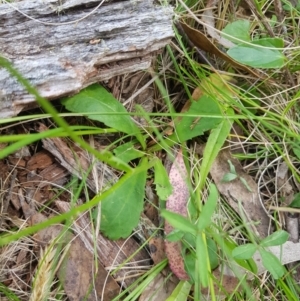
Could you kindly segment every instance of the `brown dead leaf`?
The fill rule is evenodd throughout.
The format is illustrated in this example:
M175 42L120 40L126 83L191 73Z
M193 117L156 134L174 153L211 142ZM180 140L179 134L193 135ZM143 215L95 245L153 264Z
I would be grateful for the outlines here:
M236 68L244 71L249 73L257 78L265 79L263 77L251 69L244 65L234 60L226 54L221 51L203 34L199 31L190 27L186 23L180 22L181 25L189 39L190 39L195 46L211 54L213 54L227 62Z
M21 207L24 215L26 219L29 218L35 214L36 214L36 210L33 202L30 199L27 203L27 201L25 197L22 189L20 187L18 190L18 195Z
M107 275L108 273L98 261L97 272L96 270L95 261L93 256L85 247L83 242L78 238L72 239L71 245L68 251L67 255L59 269L58 276L60 280L64 285L64 289L71 301L84 300L92 301L100 300L101 296L104 288L104 300L110 301L111 300L118 295L120 288L113 278ZM107 283L105 281L107 277Z
M240 210L238 206L238 201L242 202L243 210L251 223L259 222L259 224L252 227L254 232L258 234L262 239L268 235L269 219L262 207L259 200L257 184L255 182L243 169L240 163L237 159L233 158L228 150L223 150L218 155L211 168L210 173L220 193L225 197L232 208L240 215ZM222 180L225 174L229 172L229 168L228 159L234 165L238 176L244 178L251 190L251 193L238 178L230 182L223 182ZM199 147L197 151L201 154L201 147Z
M26 168L31 171L32 170L40 169L44 169L49 166L54 162L54 159L52 155L46 151L40 151L32 156L27 163Z
M84 300L92 301L101 299L102 291L104 290L104 300L109 301L118 295L120 287L99 262L96 269L94 256L85 246L79 237L75 237L72 233L67 233L67 235L63 237L63 243L66 244L71 242L67 254L58 270L58 276L64 287L66 293L71 301ZM40 231L34 235L34 238L40 246L44 247L60 235L65 228L61 225L54 225ZM42 214L38 213L31 217L31 224L39 223L47 219Z
M68 173L65 168L61 167L58 163L53 163L42 170L37 174L34 172L29 172L27 175L27 182L21 183L26 187L34 187L39 186L37 187L42 188L50 184L51 183L59 185L62 185L66 183L67 179L66 177Z
M140 265L144 266L145 265L150 264L150 259L148 253L143 249L141 249L139 244L132 238L115 240L115 241L110 240L100 234L97 236L97 243L96 247L99 260L105 267L122 265L127 260L127 268L131 267L135 274L139 269ZM74 222L72 226L73 230L84 243L86 249L90 250L91 253L94 253L94 245L95 237L94 237L90 219L88 213L81 213L79 217ZM114 276L124 282L124 286L127 287L133 283L138 277L127 277L130 272L126 269L120 269L114 273ZM64 202L58 200L54 202L60 211L61 212L68 212L71 208L70 203ZM132 254L136 254L133 257ZM129 256L131 260L128 260Z
M153 260L154 264L155 265L156 265L166 258L164 245L164 241L162 237L152 237L154 238L150 238L148 244L149 246L151 259Z
M187 216L187 203L189 196L189 190L187 186L186 182L188 175L184 162L183 157L181 149L177 155L173 164L170 171L169 176L170 182L173 187L173 192L169 197L166 203L166 209L172 212L180 214L183 216ZM181 242L172 242L165 240L165 249L166 255L169 261L169 265L172 271L179 279L184 280L189 280L189 276L185 271L183 259L181 255ZM165 226L164 230L166 235L173 231L173 227L165 220Z

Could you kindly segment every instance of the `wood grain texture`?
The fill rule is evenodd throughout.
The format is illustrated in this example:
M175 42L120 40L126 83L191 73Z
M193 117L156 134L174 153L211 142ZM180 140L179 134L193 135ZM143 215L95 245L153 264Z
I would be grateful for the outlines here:
M40 0L26 0L19 2L13 3L14 8L7 4L0 4L0 53L12 63L15 68L36 87L41 95L50 100L75 93L95 82L107 80L114 76L148 68L154 54L168 43L174 35L172 28L172 21L173 11L171 7L164 7L155 5L149 0L136 2L132 1L125 1L113 3L105 3L91 14L87 16L100 2L93 0L69 0L65 1L53 0L48 1ZM0 118L14 116L24 109L30 108L34 103L34 97L26 92L22 86L4 69L0 67ZM23 15L19 11L35 19L34 21ZM40 22L56 23L54 25L44 24Z

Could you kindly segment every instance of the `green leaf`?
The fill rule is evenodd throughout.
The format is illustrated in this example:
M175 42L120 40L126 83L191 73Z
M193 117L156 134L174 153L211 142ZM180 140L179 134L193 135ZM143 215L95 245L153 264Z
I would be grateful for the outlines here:
M198 220L197 225L198 230L201 231L205 229L211 222L211 218L213 214L217 204L218 198L218 191L215 185L214 184L210 184L209 189L209 195L204 206L203 207Z
M227 53L230 57L239 62L248 66L256 68L280 68L284 66L286 60L284 55L279 51L266 48L256 48L246 45L239 45L228 49Z
M107 197L102 200L101 207L101 230L108 238L113 239L125 238L130 235L134 227L136 227L139 221L140 215L143 209L145 193L145 187L147 172L147 161L145 157L142 161L140 166L145 167L141 172L137 173L133 172L132 176L127 179L117 189L111 188L111 193L109 193Z
M234 174L238 174L236 172L235 166L232 164L231 160L228 160L229 167L230 171L230 173Z
M131 118L122 104L110 93L103 87L97 84L94 84L81 91L77 94L69 98L64 99L62 102L66 109L73 112L80 113L99 113L97 114L87 114L88 118L102 122L106 125L110 127L131 135L136 135L140 143L145 147L145 143L139 129Z
M220 123L222 119L220 118L204 117L206 116L200 117L203 115L221 115L220 111L219 106L214 99L209 96L204 95L197 102L193 101L189 109L186 114L175 126L176 130L174 134L169 137L170 140L175 140L179 139L180 142L183 142L203 134L206 131L211 129L215 127ZM198 118L188 116L189 114L198 115Z
M191 234L186 232L183 237L182 240L183 245L189 248L195 248L195 236Z
M293 151L298 160L300 160L300 149L297 145L297 147L293 147Z
M250 42L250 34L249 36L250 28L250 22L247 20L238 20L227 25L222 31L222 33L225 33L229 35L226 35L222 34L223 37L235 43L235 44L239 44L243 42L244 41L246 42ZM234 38L236 38L242 41L238 41Z
M296 193L294 196L294 198L289 206L289 207L296 208L300 208L300 193Z
M161 212L161 216L167 220L174 228L181 230L181 231L190 233L195 236L197 235L197 227L193 224L186 218L179 214L168 211L164 209L162 209Z
M166 300L167 301L184 301L188 300L189 294L192 284L191 284L187 281L180 281L175 288L172 293Z
M205 236L203 233L199 233L196 238L196 252L198 267L198 273L201 285L204 287L208 287L209 275L209 257L207 248L204 238L205 240Z
M278 258L272 253L261 248L259 250L262 260L263 266L270 272L274 279L278 279L284 275L285 271L285 269Z
M196 262L196 258L195 254L192 253L188 253L184 255L184 266L185 270L189 276L191 280L192 283L196 282L195 281L195 271L196 265L195 267Z
M170 185L169 177L165 168L160 160L158 159L155 164L154 167L155 174L154 177L154 183L156 186L156 190L157 194L161 200L165 200L171 195L173 188L171 184Z
M252 190L248 184L246 180L247 179L242 178L244 177L239 177L239 178L242 183L246 188L249 192L252 192Z
M235 248L232 252L232 256L236 259L248 259L252 258L252 257L257 249L257 246L251 243L243 245L242 245Z
M237 174L235 174L228 172L230 173L226 173L222 179L222 180L220 181L225 182L227 183L232 181L234 180L238 177Z
M288 239L289 235L286 231L282 230L278 230L269 236L265 238L260 242L260 246L265 247L276 246L284 244Z
M165 238L167 240L171 242L175 242L181 240L185 234L186 233L182 231L177 229L175 229L169 233Z
M208 252L210 263L211 270L214 270L219 264L219 260L218 249L216 244L215 241L210 238L207 238L207 244Z
M255 274L257 273L257 266L254 260L251 258L245 260L243 259L239 259L235 258L235 261L246 270L250 271ZM236 243L233 243L235 242L229 240L225 240L224 242L226 246L230 251L230 252L232 256L232 252L236 247L237 249Z
M113 150L113 152L117 158L127 163L133 160L141 157L145 155L145 153L135 148L135 143L134 141L130 141L119 146Z
M0 284L0 291L2 294L6 296L5 300L14 301L20 301L20 299L5 285L1 283Z
M294 2L296 2L295 4L293 3L294 1L290 0L288 1L282 2L284 3L283 8L285 10L290 12L295 11L295 12L298 11L299 13L300 9L300 0Z
M231 120L223 118L220 124L216 125L218 126L212 130L210 134L204 150L203 155L200 172L200 178L199 189L202 190L212 165L214 161L217 156L230 132L232 124ZM231 116L234 115L234 111L231 109L226 110L226 114Z
M274 48L282 48L284 47L284 43L283 39L277 38L261 38L263 39L254 40L250 43L253 45L258 45L266 47Z

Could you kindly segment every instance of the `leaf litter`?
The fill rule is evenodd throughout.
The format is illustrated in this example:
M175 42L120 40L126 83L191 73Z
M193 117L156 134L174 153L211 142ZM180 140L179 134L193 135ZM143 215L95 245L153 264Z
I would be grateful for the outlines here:
M217 165L212 167L210 174L222 195L235 210L239 214L243 209L243 213L246 217L246 221L257 235L261 237L268 237L269 232L269 220L266 218L267 216L257 202L257 186L251 177L247 177L247 173L244 172L239 162L234 160L229 152L223 151L219 154L216 160ZM23 174L28 182L31 180L38 181L38 177L42 177L45 181L54 181L54 184L61 185L66 182L66 175L75 173L82 179L90 164L90 158L86 157L85 151L78 149L76 145L69 145L65 143L62 148L65 150L57 152L68 153L65 163L66 169L62 168L60 171L54 167L56 178L45 180L47 175L51 174L52 169L46 170L43 175L39 169L44 169L43 162L47 163L48 157L41 154L36 157L38 163L38 157L43 158L35 167L35 158L32 163L28 163L28 159L19 158L15 158L14 162L20 169L25 167L29 169L31 165L32 178ZM170 175L170 183L172 180L174 185L181 185L182 190L180 195L179 191L174 191L172 195L168 198L167 205L168 209L178 211L177 212L186 216L186 205L189 195L187 186L184 180L187 176L184 164L179 168L182 168L179 183L173 178L175 173L174 169L178 170L178 160L182 163L180 158L176 159L172 167L174 171ZM26 198L38 196L42 203L53 196L46 189L42 190L37 193L35 189L27 189L26 194L22 197L21 193L20 199L13 197L19 193L15 186L11 190L11 198L14 208L7 208L15 211L9 211L10 217L19 210L23 210L25 216L29 217L35 214L34 207L26 205ZM286 242L281 249L275 246L269 246L268 249L280 259L282 264L293 262L295 258L299 258L299 243ZM88 246L94 237L92 236L87 239L85 236L89 236L94 231L89 226L89 219L82 224L82 220L85 216L81 215L72 225L74 233L80 237L80 249L83 248L82 241L86 249L91 249L93 254L93 248ZM255 71L244 66L225 56L207 39L202 39L203 48L212 53L227 61L232 65L253 75L254 77L261 78ZM236 277L223 277L224 271L222 267L221 271L215 270L214 273L217 279L224 278L224 286L227 292L232 292L237 287L238 282ZM55 201L56 208L63 212L67 212L71 209L69 202L60 201L65 198L63 196ZM227 181L222 181L224 174L228 173L229 168L228 164L228 160L234 164L237 176ZM169 187L163 183L158 179L156 185L160 185L160 195L166 198L169 193ZM193 41L195 37L199 37L198 33L185 25L182 26ZM25 221L18 218L11 218L11 223L18 225L26 226ZM261 254L257 252L253 255L256 262L263 262ZM113 171L112 178L108 182L108 186L118 180ZM17 262L21 262L26 255L20 251ZM100 240L103 238L101 235L99 244L109 244L111 240ZM199 120L198 119L187 125L193 130L195 125ZM266 271L266 269L258 264L258 274ZM63 167L64 160L60 157L53 154ZM178 252L180 249L180 243L179 246L173 253L177 256L182 256ZM50 237L58 236L54 229L52 234L47 234ZM164 256L160 255L154 261L160 262ZM119 244L112 247L123 249L123 244ZM125 285L128 286L131 282L125 278ZM69 162L75 163L73 167L67 167ZM185 208L180 208L179 202L185 204ZM128 124L134 127L131 121L127 120ZM101 166L100 171L105 170L105 166ZM157 283L161 284L164 280L160 279ZM181 267L173 265L175 270ZM97 191L95 184L92 191ZM125 257L130 257L130 252L128 252ZM152 240L154 247L157 241ZM178 200L176 197L176 192L180 197ZM54 163L53 156L52 157L51 165ZM247 189L245 182L251 188ZM177 274L185 276L184 272ZM266 253L261 253L265 258ZM191 138L198 136L193 134ZM9 158L13 163L13 157ZM41 182L41 186L47 184ZM174 201L176 205L170 205ZM172 258L169 259L172 266ZM102 186L103 182L101 179L100 183ZM89 183L91 189L93 184ZM184 281L177 286L180 287ZM244 184L240 179L244 179ZM99 261L104 262L104 258ZM11 183L15 183L12 179ZM43 193L47 196L43 197ZM87 257L84 253L83 257ZM134 147L134 144L129 145ZM122 242L122 239L117 242ZM50 190L51 186L47 188ZM243 206L238 206L240 204Z
M98 251L96 260L93 247L94 237L89 218L85 215L77 219L72 226L77 236L73 236L69 233L60 244L57 239L64 229L63 225L51 226L36 233L31 239L37 253L35 261L44 261L38 250L46 250L53 240L54 249L62 252L65 248L64 258L62 262L49 261L47 268L48 272L51 264L52 270L56 270L65 292L70 300L79 300L89 295L88 300L98 300L97 297L104 296L104 300L110 301L120 293L120 286L104 267L110 267L110 271L127 261L127 266L136 272L141 264L149 264L149 256L145 250L140 248L139 244L132 238L111 241L102 235L98 236L98 247L102 246ZM10 172L0 174L6 177L7 191L12 191L11 198L14 207L8 206L8 214L13 217L9 220L22 228L32 225L36 225L48 219L45 214L37 213L36 206L40 206L52 199L56 199L55 203L56 207L61 213L70 211L71 207L69 201L62 201L58 199L55 190L67 182L70 174L83 178L89 172L92 160L85 151L76 145L61 138L43 140L46 150L37 151L34 156L19 156L11 155L9 159L15 167L17 174L13 183L8 181ZM35 271L35 279L49 279L49 277L41 277L45 271L45 265L41 265L41 272L34 265L30 270L27 262L30 253L19 250L19 264L26 259L26 265L22 264L16 275L26 275L30 279L30 271ZM99 162L94 165L99 169L101 187L108 187L119 178L103 164ZM138 276L128 278L128 271L122 269L115 274L125 287L130 286ZM14 288L13 276L9 276L9 271L3 266L1 272L8 286ZM90 173L85 181L92 191L96 192L97 186L93 177ZM21 210L30 223L27 224L25 220L17 220L15 216L20 216L18 212L13 209ZM69 200L71 194L61 193L60 199ZM38 128L42 131L48 130L44 124L40 124ZM7 226L6 217L3 221L3 226ZM95 270L95 264L99 259L98 268ZM34 296L40 295L42 291L38 291ZM49 287L42 293L46 294ZM11 264L9 259L6 264ZM44 294L43 298L47 298Z
M260 221L259 225L253 225L253 229L262 237L268 236L268 220L259 206L253 199L256 200L257 185L243 170L238 161L233 159L229 151L222 151L216 159L210 173L220 192L239 213L240 208L236 205L241 201L246 214L249 218L249 223ZM30 180L38 181L38 176L44 179L60 185L66 181L65 177L68 173L75 174L81 179L88 171L92 159L87 157L84 150L71 143L66 143L62 138L48 139L43 139L44 146L49 152L42 151L30 159L18 159L11 157L10 160L19 166L26 166L29 170L38 172ZM174 189L172 194L168 197L171 189L165 179L156 179L155 185L159 184L159 194L163 199L167 197L167 209L185 216L187 215L187 202L189 198L189 190L187 184L188 174L183 160L182 151L179 151L169 174L169 180ZM87 264L93 257L93 248L91 243L93 236L87 238L93 231L89 226L88 219L84 224L80 224L81 216L73 225L73 230L80 238L80 242L74 242L75 250L84 248L90 251L78 258L70 251L70 261L65 261L65 267L71 265L71 272L66 268L65 272L74 275L87 273L83 270L74 273L72 259L80 270L82 264L90 268ZM184 267L180 242L171 242L165 241L166 251L173 272L181 279L189 279ZM282 264L296 261L290 256L299 256L298 252L294 251L298 244L293 245L289 242L283 245L283 253L277 251L280 249L273 246L269 247L270 251L278 257L282 258ZM221 274L225 271L214 270L214 274L218 279L223 277L223 284L227 292L234 291L239 281L233 276ZM103 165L96 165L102 176L101 185L111 185L118 177ZM66 283L65 290L68 294L70 299L80 296L86 292L80 278L72 280L82 289L77 291ZM135 249L130 247L128 252L122 259L114 261L117 255L109 262L104 261L110 256L104 254L98 255L101 263L109 267L112 262L120 264L139 248L137 244ZM45 178L51 173L42 171L55 163L54 157L63 166L62 171L57 171L54 178ZM230 171L229 159L234 165L234 170L240 177L229 183L223 183L224 174ZM21 207L26 217L34 216L36 212L25 202L20 198ZM56 200L56 206L62 213L70 210L69 203ZM113 244L110 250L120 249L124 250L124 240L119 240L118 244ZM87 185L96 193L96 188L93 177L87 181ZM50 229L54 234L48 233L46 242L43 246L50 242L49 238L56 237L58 232ZM112 242L101 236L98 245L108 245ZM166 235L172 231L173 227L166 223L165 228ZM262 261L261 254L255 253L253 258L257 262ZM243 177L251 189L247 189L242 182L237 180ZM267 270L259 265L258 270L259 274ZM132 281L125 280L125 285L129 286ZM162 260L162 256L154 260L158 262ZM108 276L103 271L101 278ZM98 284L98 289L105 284ZM45 130L42 124L40 130ZM112 279L107 283L114 283ZM36 189L34 187L26 192ZM40 188L45 184L40 183ZM110 254L109 248L106 254ZM41 242L42 238L36 239ZM76 228L76 223L80 226ZM58 228L60 233L62 228ZM121 279L124 275L120 274ZM247 202L242 200L251 200ZM162 169L161 165L158 170Z

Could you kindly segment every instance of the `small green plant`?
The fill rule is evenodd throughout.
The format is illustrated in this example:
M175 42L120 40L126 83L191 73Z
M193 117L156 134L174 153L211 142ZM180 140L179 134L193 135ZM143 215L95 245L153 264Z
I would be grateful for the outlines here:
M228 162L230 170L228 173L226 173L222 179L222 182L230 182L236 179L239 179L243 184L249 192L253 192L247 183L247 182L243 177L239 176L238 175L236 171L235 167L229 159Z
M192 282L199 283L199 280L203 287L207 287L209 283L207 269L210 271L216 267L219 263L217 249L215 242L211 238L207 238L205 230L209 227L212 221L212 216L216 207L218 199L218 192L215 185L211 184L210 187L210 193L202 210L197 221L193 222L189 219L175 213L164 210L162 210L161 214L176 230L170 233L166 238L170 241L176 241L180 240L186 245L182 252L184 257L185 264L185 268L189 275Z
M248 260L253 257L254 253L258 251L261 257L264 267L270 272L274 279L278 279L284 275L285 269L278 258L272 253L265 248L275 246L279 246L283 244L287 241L289 235L285 230L280 230L275 232L269 236L265 238L259 243L250 243L236 247L232 252L232 256L236 259Z
M147 148L146 143L148 136L138 127L125 109L123 105L101 86L96 84L89 87L72 97L64 99L63 103L67 109L75 113L84 113L88 118L102 122L108 127L112 128L117 131L127 134L119 146L115 148L113 152L122 163L124 165L135 159L139 159L140 163L119 181L119 187L113 186L106 192L107 196L101 199L101 229L104 234L112 239L123 238L129 236L133 228L137 226L142 209L145 196L144 188L148 169L154 167L154 181L158 195L161 200L166 200L171 193L172 189L168 180L168 176L163 166L158 158L152 153L160 147ZM189 109L174 125L175 129L173 134L163 141L168 147L177 143L182 143L197 136L201 135L206 131L214 129L218 129L220 123L224 129L220 106L213 98L207 95L203 95L199 100L192 103ZM226 131L221 136L217 130L217 135L209 145L218 143L217 151L221 148L228 134L229 127L225 127ZM210 117L215 115L215 119ZM210 168L206 168L207 173ZM212 164L211 159L208 163Z
M230 40L236 44L236 45L228 50L227 54L235 60L241 63L251 67L258 68L279 68L283 67L286 62L286 59L281 50L284 48L284 41L279 38L257 38L251 41L250 34L250 29L251 25L248 20L238 20L227 25L222 31L223 35L226 39Z

